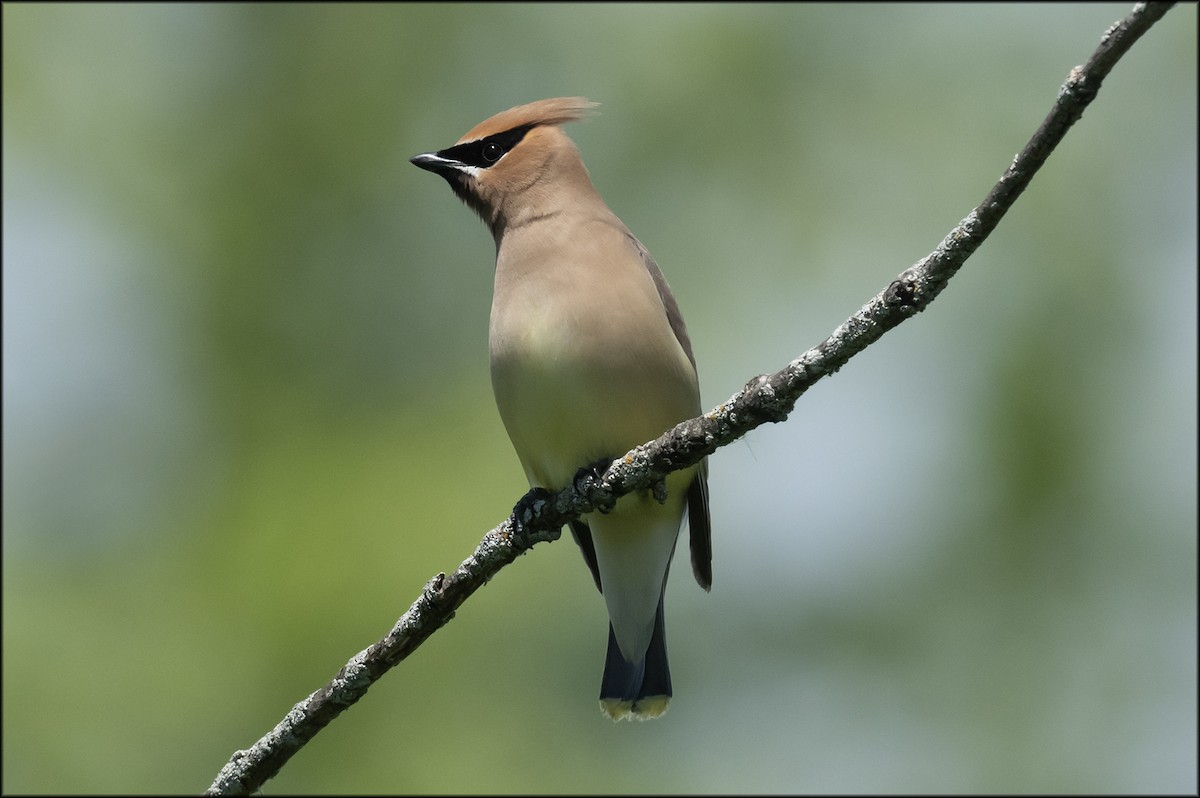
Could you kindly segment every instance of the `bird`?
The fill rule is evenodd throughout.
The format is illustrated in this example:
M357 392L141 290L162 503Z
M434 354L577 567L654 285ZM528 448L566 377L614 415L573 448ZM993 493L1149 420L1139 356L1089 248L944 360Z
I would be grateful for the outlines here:
M578 148L561 127L589 116L598 104L581 97L559 97L518 105L478 123L449 148L412 156L411 163L446 179L454 193L483 219L495 239L496 259L489 329L490 371L498 411L532 489L556 492L588 473L600 475L613 459L701 413L697 366L681 311L653 257L598 194ZM695 581L707 592L712 586L712 549L706 461L667 476L665 497L646 490L622 496L608 512L593 511L570 523L570 529L607 607L609 631L600 695L601 711L614 721L658 718L669 708L672 690L665 635L663 600L669 568L684 517L688 518L691 561Z

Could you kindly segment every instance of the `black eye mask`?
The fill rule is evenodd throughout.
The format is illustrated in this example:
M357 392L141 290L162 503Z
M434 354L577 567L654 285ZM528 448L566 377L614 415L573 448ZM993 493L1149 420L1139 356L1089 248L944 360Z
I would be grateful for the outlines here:
M467 165L485 169L494 164L524 138L527 132L532 129L534 125L526 125L486 137L478 140L457 145L437 152L438 157L454 160Z

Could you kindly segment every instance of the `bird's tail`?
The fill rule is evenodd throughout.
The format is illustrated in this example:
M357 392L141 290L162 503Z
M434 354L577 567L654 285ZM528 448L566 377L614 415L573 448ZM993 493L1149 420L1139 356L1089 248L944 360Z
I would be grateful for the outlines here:
M627 661L621 652L610 623L606 660L600 694L601 710L614 721L629 719L645 720L658 717L667 711L672 692L665 637L663 602L660 594L651 640L643 659L637 662Z

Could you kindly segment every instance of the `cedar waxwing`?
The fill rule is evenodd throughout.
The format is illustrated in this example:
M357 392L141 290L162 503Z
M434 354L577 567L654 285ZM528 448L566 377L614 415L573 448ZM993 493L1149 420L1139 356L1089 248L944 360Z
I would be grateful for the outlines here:
M576 147L559 126L579 119L597 104L581 98L556 98L514 107L480 123L449 148L412 157L412 164L441 175L490 228L498 248L489 337L492 381L498 409L531 486L558 491L587 467L596 469L701 412L697 373L689 339L679 308L653 258L597 194ZM668 475L666 501L658 502L649 491L623 496L609 513L592 512L569 526L606 603L610 621L606 660L600 695L601 709L612 719L657 717L666 711L672 693L665 642L663 600L667 575L685 509L689 516L691 558L695 578L706 591L711 585L711 543L705 463Z

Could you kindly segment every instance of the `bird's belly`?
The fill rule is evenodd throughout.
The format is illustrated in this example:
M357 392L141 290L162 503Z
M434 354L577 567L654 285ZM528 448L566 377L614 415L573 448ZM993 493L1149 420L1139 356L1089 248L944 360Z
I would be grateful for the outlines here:
M504 336L504 331L493 329L492 354L492 379L499 411L532 485L558 489L570 481L577 469L601 459L619 456L638 444L655 437L698 412L698 398L686 370L691 367L680 349L679 356L634 338L623 339L619 330L593 326L584 331L574 329L570 319L532 319L524 318L519 335Z

